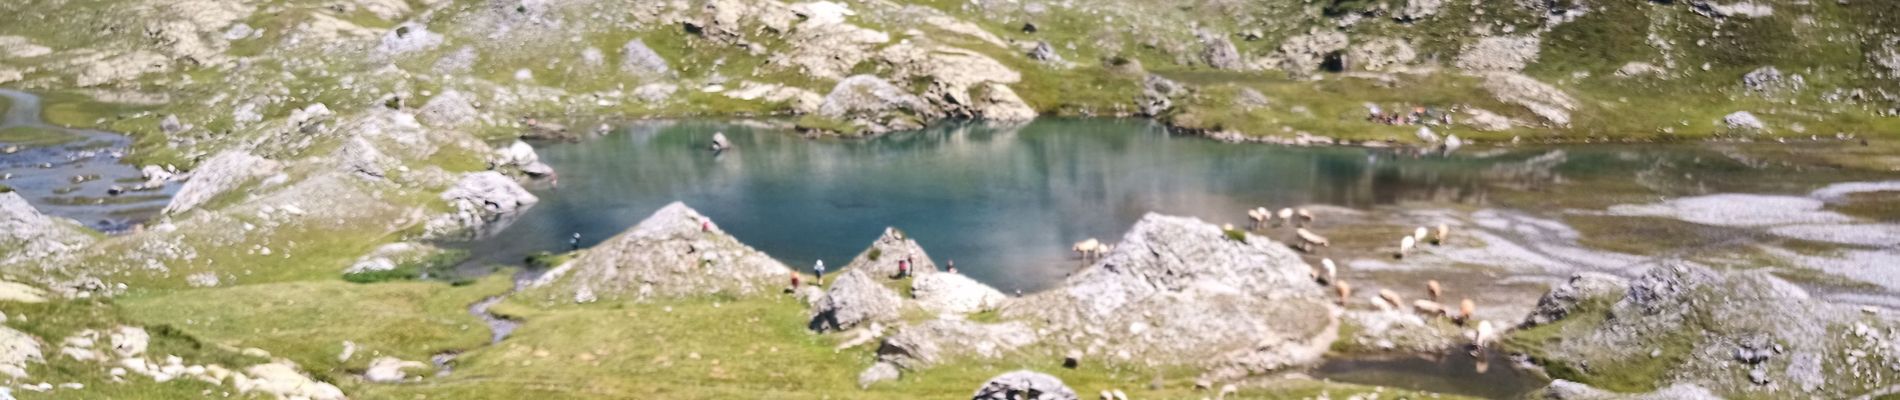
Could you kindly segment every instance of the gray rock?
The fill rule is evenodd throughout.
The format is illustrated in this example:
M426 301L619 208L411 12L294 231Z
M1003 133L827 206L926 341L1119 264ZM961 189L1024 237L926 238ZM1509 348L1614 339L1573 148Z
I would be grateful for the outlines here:
M176 133L188 129L185 125L181 123L176 115L166 115L159 125L162 132L168 134Z
M44 359L37 339L26 333L6 327L0 325L0 375L6 375L17 379L27 377L27 367L29 363L43 363Z
M810 325L811 329L821 331L832 331L848 329L863 323L894 320L900 316L903 300L896 292L884 286L867 272L860 270L847 270L831 284L824 299L814 310Z
M1661 76L1667 73L1667 70L1652 64L1643 62L1629 62L1619 68L1615 73L1616 76L1626 78L1657 76Z
M839 271L853 269L862 270L874 277L883 278L897 277L898 273L898 262L906 260L913 262L911 273L916 276L925 276L938 272L938 267L916 241L893 227L887 227L882 235Z
M923 121L918 120L916 116L934 116L938 112L922 99L880 78L870 75L855 75L840 81L819 106L817 115L854 122L865 133L878 134L892 131L922 128Z
M392 357L381 357L372 361L364 374L364 378L372 382L381 383L403 382L408 376L404 370L411 369L421 369L428 368L428 365L420 362L403 360Z
M1499 36L1497 37L1484 37L1464 48L1456 61L1456 66L1464 70L1478 72L1501 71L1520 71L1537 59L1540 53L1541 39L1536 36Z
M922 323L904 326L882 343L878 350L878 360L908 369L915 370L937 365L950 360L969 359L1000 359L1012 351L1036 343L1039 337L1034 330L1022 322L1012 322L985 324L961 320L931 320Z
M1046 62L1059 63L1064 61L1062 57L1056 53L1053 47L1047 41L1038 41L1033 50L1027 54L1033 59Z
M1239 51L1234 44L1223 35L1211 33L1202 33L1200 38L1203 49L1201 55L1202 61L1212 68L1224 70L1242 70L1247 68Z
M1347 48L1345 56L1346 68L1368 71L1385 71L1409 64L1415 61L1418 55L1415 49L1404 40L1388 38L1375 38L1368 40L1362 41Z
M1172 108L1172 98L1185 94L1186 90L1180 85L1173 81L1158 75L1149 75L1144 82L1142 94L1137 98L1137 105L1143 116L1158 116Z
M920 275L912 281L912 293L918 304L927 311L944 314L967 314L992 310L1002 305L1009 298L997 290L960 274L942 273Z
M461 127L478 120L480 113L474 106L473 99L468 95L454 89L447 89L435 95L418 110L418 120L433 127L446 128Z
M484 237L505 227L522 212L537 203L539 199L513 180L495 171L484 171L466 174L452 187L444 192L439 198L447 201L454 211L431 222L429 230L440 235L454 235L458 233L471 233L476 237Z
M400 168L401 162L383 153L369 140L359 136L348 139L333 153L333 159L337 161L343 170L357 176L377 180L386 178L391 170Z
M1400 21L1418 21L1430 16L1436 14L1442 9L1446 2L1445 0L1408 0L1403 8L1393 16Z
M1333 328L1332 306L1324 299L1321 287L1309 279L1310 267L1292 250L1263 236L1248 236L1245 241L1232 240L1218 227L1196 219L1148 214L1129 231L1111 253L1095 264L1080 271L1054 289L1012 301L1001 310L1006 317L1040 321L1052 331L1051 336L1068 338L1072 345L1084 346L1102 341L1117 347L1129 357L1155 362L1204 366L1223 378L1268 372L1317 361L1329 343L1324 338Z
M1343 33L1331 31L1318 31L1303 35L1291 37L1281 44L1270 59L1273 65L1292 74L1299 75L1309 74L1318 70L1330 56L1348 48L1351 40Z
M861 372L858 378L858 384L861 389L865 389L878 382L890 381L898 379L901 373L897 366L890 363L879 362Z
M1078 400L1078 395L1058 378L1049 375L1027 370L1020 370L996 376L981 386L972 397L973 400Z
M1587 302L1596 301L1613 300L1622 296L1626 283L1622 278L1600 273L1587 272L1574 275L1564 284L1554 288L1540 299L1532 312L1520 326L1527 328L1547 324L1564 318Z
M1252 88L1244 88L1240 89L1234 103L1244 109L1251 110L1267 107L1271 105L1271 100L1260 92Z
M620 68L624 72L632 74L653 77L663 77L672 75L672 70L669 63L660 55L649 47L640 39L636 38L627 42L622 46L620 54L621 58Z
M1601 390L1584 384L1560 379L1553 381L1546 387L1532 394L1529 398L1548 400L1719 400L1723 398L1699 386L1692 384L1676 384L1647 393L1620 393Z
M1556 126L1568 126L1572 111L1576 109L1578 102L1562 90L1522 74L1507 72L1493 72L1484 74L1483 88L1490 92L1500 101L1521 106Z
M1738 111L1727 115L1723 118L1723 122L1728 128L1733 129L1755 131L1761 131L1767 129L1766 124L1750 112L1744 111Z
M0 265L10 265L24 263L72 253L94 242L95 238L86 232L86 228L76 222L67 219L47 216L40 213L17 192L0 193Z
M191 172L189 181L181 187L163 211L167 214L175 214L188 211L230 190L238 187L255 178L276 173L280 166L277 162L252 155L240 150L230 150L216 155L205 161Z
M383 35L378 45L373 51L379 56L388 57L433 49L442 44L444 38L439 34L427 30L425 26L413 22L399 25Z
M439 74L462 74L471 71L475 63L480 59L479 54L475 48L470 46L464 46L436 61L432 68L433 71Z
M763 253L743 244L722 230L709 219L681 203L672 203L662 208L636 226L586 251L572 262L549 272L530 286L544 287L555 300L585 302L600 300L630 300L726 294L742 296L771 293L784 285L793 270Z

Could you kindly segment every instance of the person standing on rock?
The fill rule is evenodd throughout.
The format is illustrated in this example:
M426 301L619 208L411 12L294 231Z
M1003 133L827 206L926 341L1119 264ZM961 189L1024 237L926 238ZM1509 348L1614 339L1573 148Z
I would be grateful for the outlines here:
M816 261L814 268L815 276L814 284L818 285L822 285L823 276L826 270L822 260L821 259Z
M903 279L909 275L909 265L908 260L899 260L898 265L897 264L898 269L896 279Z
M958 272L955 265L953 258L952 260L947 260L947 272L954 274Z

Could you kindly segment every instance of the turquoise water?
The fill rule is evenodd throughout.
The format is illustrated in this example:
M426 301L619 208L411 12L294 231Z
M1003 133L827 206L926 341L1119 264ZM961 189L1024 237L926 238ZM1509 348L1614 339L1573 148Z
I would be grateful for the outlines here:
M1323 204L1359 208L1413 201L1494 206L1493 196L1504 191L1537 191L1595 177L1661 180L1671 196L1721 190L1798 192L1812 189L1813 184L1784 179L1777 168L1750 165L1695 146L1589 146L1465 151L1449 158L1398 150L1225 144L1199 138L1171 136L1147 120L1043 119L1025 126L1004 128L973 124L951 125L868 140L808 139L788 132L712 122L653 122L625 126L604 136L571 143L536 143L541 157L559 171L559 189L536 188L543 201L498 235L471 245L479 263L515 263L536 250L566 251L571 234L581 233L580 246L589 246L627 229L670 201L682 201L706 214L739 239L797 268L821 259L835 267L859 253L889 225L913 234L939 264L954 260L961 271L1005 291L1032 291L1050 286L1082 265L1067 252L1072 243L1092 237L1113 241L1147 212L1196 216L1210 221L1242 223L1245 208ZM713 132L725 132L738 148L717 155L705 150Z

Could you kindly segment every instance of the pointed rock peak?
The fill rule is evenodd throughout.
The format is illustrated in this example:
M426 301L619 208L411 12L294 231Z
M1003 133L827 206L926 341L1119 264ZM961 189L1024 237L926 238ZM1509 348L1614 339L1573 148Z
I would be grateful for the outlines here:
M899 278L900 263L909 266L909 274L916 276L938 272L938 267L919 244L906 233L894 227L887 227L882 235L848 264L845 269L850 270L862 270L874 277L887 278Z
M553 286L557 298L586 302L604 299L632 298L679 297L721 293L739 295L765 293L781 287L793 270L721 231L707 218L682 203L675 202L662 208L631 229L585 251L567 266L559 268L538 281Z

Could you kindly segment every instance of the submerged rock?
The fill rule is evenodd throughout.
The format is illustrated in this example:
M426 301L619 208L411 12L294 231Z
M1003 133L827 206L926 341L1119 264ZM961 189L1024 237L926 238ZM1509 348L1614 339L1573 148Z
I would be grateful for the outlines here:
M793 270L764 254L745 245L720 229L707 218L677 201L662 208L632 228L589 249L567 264L550 271L532 285L545 287L560 301L589 302L599 300L628 300L706 295L721 293L736 295L761 294L781 287Z
M1221 228L1196 219L1149 214L1132 228L1110 254L1051 290L1012 301L1003 310L1005 316L1042 321L1052 332L1049 337L1066 338L1072 345L1089 348L1091 353L1112 351L1129 360L1204 366L1216 375L1230 378L1316 362L1330 342L1334 327L1333 308L1323 297L1322 288L1309 279L1310 268L1293 250L1262 236L1247 236L1244 241L1231 239Z
M973 396L972 400L1078 400L1078 395L1057 377L1028 370L1021 370L1003 374L992 378L977 390Z

